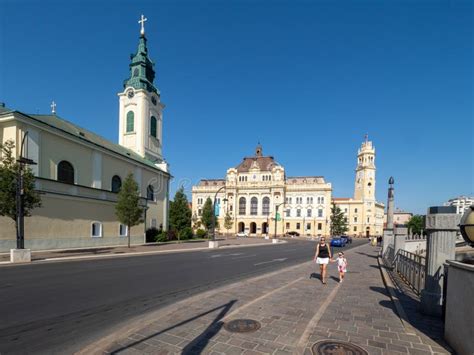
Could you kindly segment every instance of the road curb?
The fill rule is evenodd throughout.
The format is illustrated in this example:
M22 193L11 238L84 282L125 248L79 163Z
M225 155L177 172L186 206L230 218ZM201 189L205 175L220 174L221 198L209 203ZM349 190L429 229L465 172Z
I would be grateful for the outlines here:
M385 287L388 291L391 299L396 309L399 318L407 334L417 334L415 328L407 321L408 317L403 307L394 290L397 288L393 283L387 271L384 266L380 255L378 255L377 259L379 267Z

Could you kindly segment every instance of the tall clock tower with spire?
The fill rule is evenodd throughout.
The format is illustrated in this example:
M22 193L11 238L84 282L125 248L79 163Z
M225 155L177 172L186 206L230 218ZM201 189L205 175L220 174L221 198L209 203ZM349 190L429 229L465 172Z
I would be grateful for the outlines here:
M145 32L144 23L147 19L142 15L140 21L141 29L138 48L135 54L131 54L131 61L129 65L129 76L124 82L123 86L124 90L118 94L119 98L119 144L134 151L141 156L158 165L165 165L162 153L162 113L164 106L160 99L160 93L158 89L154 84L155 74L154 64L148 55L147 42Z
M376 171L375 162L375 149L371 141L368 140L368 135L366 135L364 141L358 151L358 152L355 182L354 199L356 200L371 201L375 201L375 182L376 184L375 175Z

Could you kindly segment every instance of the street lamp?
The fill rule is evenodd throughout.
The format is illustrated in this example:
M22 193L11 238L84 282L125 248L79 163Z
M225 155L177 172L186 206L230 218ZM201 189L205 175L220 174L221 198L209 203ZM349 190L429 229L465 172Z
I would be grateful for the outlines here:
M212 242L215 242L215 234L216 216L216 209L215 211L216 205L216 199L219 192L226 188L225 184L224 186L223 186L217 190L214 196L213 203L213 214L211 228L212 234L211 232L212 238ZM228 201L227 198L224 198L223 202L227 202Z
M284 202L281 203L275 206L275 227L274 238L277 238L277 226L278 216L278 212L279 206L284 205Z
M474 248L474 205L471 205L465 212L462 217L459 225L461 233L464 239L467 243L469 245Z
M17 220L16 227L17 245L17 249L24 249L24 193L23 170L25 165L34 165L38 164L31 159L23 157L24 146L26 139L28 135L28 131L26 131L23 137L20 149L20 154L17 160L19 167L17 176L16 193L16 210Z

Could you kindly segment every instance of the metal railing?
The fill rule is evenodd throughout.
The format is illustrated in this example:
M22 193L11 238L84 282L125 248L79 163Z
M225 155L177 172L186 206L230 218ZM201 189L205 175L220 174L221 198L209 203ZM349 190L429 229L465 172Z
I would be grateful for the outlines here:
M395 264L395 268L398 273L406 283L412 287L415 292L419 295L421 291L425 286L425 270L426 258L420 255L408 252L404 250L398 250L396 257Z
M391 268L392 267L395 260L394 249L392 246L388 246L388 247L384 255L383 254L383 259L384 263L386 266Z

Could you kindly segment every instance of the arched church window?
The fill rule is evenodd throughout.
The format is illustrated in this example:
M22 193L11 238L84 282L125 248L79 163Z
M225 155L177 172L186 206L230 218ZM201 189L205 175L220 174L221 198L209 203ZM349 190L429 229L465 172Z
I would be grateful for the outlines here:
M270 201L269 197L264 197L262 201L262 214L265 215L269 215L270 213Z
M152 185L148 185L147 190L147 199L151 201L154 201L155 199L154 189Z
M134 113L133 111L129 111L127 114L126 119L126 132L133 132L134 130Z
M239 202L239 215L245 215L246 213L246 201L245 197L240 197Z
M250 214L253 215L257 215L258 213L258 199L256 197L252 197L251 200Z
M57 171L57 180L61 182L72 184L74 184L74 169L72 165L72 164L67 161L62 161L58 164Z
M150 124L150 135L156 138L157 138L157 121L156 117L152 116L151 115Z
M111 191L117 193L120 191L122 183L121 179L118 175L114 175L112 178Z

